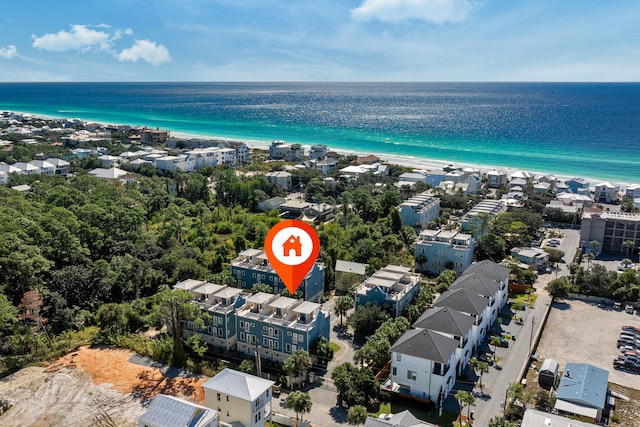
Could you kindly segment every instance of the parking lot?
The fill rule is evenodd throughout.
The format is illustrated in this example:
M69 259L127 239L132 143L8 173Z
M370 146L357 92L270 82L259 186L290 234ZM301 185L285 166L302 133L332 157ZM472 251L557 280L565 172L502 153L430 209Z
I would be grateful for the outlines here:
M597 306L597 301L589 302L573 299L567 299L554 303L542 337L536 353L541 359L552 358L557 361L562 369L567 362L588 363L609 371L609 381L623 386L640 390L640 375L613 369L613 361L620 353L616 346L623 325L631 325L640 328L640 316L614 310L609 303L603 309Z

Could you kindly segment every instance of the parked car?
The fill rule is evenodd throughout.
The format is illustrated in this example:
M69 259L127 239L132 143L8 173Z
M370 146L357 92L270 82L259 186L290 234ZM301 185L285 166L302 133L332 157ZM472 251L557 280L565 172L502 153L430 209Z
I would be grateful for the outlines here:
M634 310L634 308L633 304L629 304L629 303L625 305L625 312L631 314L633 314Z
M619 302L614 302L613 305L613 309L616 310L621 310L622 308L622 304Z
M635 327L635 326L626 325L621 327L622 331L630 331L635 333L640 334L640 328Z
M636 346L630 345L624 345L619 347L620 352L623 353L636 351Z

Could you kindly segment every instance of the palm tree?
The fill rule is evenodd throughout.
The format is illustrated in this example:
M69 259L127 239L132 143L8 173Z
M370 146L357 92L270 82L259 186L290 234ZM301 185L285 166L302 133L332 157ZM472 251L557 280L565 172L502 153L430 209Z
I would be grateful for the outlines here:
M491 345L494 347L494 364L496 361L496 353L497 347L501 345L502 343L501 338L497 337L492 337L489 343Z
M483 387L482 380L483 374L489 372L489 367L488 363L483 361L479 361L476 366L476 368L480 374L479 383L480 390L482 391Z
M467 419L471 418L470 417L470 407L475 404L475 397L470 393L463 390L459 390L455 395L455 399L458 401L460 410L459 415L459 421L460 421L459 425L461 425L462 417L462 410L465 405L469 406L468 407L468 414Z
M590 268L590 264L593 259L595 259L595 255L592 253L587 253L589 254L585 254L584 258L587 260L587 270L591 269Z
M348 422L353 424L360 425L365 423L367 419L368 415L367 410L364 406L360 405L355 405L350 407L348 411L347 418Z
M600 244L598 240L592 240L590 243L591 246L594 253L596 249Z
M346 315L349 309L353 308L354 304L352 297L346 295L338 298L336 301L334 309L335 313L340 316L340 326L343 327L343 315Z
M286 406L291 409L296 413L296 420L300 419L300 415L310 412L312 405L312 401L308 393L300 391L293 391L286 399Z
M634 241L632 240L626 240L624 241L623 242L623 247L625 248L626 252L626 256L629 257L629 254L632 249L633 249L634 245Z

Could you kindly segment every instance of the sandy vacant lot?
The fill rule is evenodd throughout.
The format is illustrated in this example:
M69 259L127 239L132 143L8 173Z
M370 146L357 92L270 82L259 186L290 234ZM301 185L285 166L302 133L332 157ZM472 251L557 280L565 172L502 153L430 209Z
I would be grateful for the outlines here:
M610 306L606 308L598 308L596 304L572 299L554 303L540 343L536 352L541 358L552 358L559 361L561 371L567 362L588 363L609 371L609 381L623 386L640 390L640 375L614 370L612 364L613 360L619 353L616 345L622 325L632 325L640 328L640 316L612 310Z
M153 362L128 350L94 349L84 347L45 367L29 367L0 380L0 398L8 399L13 406L8 412L0 417L0 426L137 426L137 417L145 411L148 404L158 393L176 395L199 403L203 402L202 385L208 378L190 375Z

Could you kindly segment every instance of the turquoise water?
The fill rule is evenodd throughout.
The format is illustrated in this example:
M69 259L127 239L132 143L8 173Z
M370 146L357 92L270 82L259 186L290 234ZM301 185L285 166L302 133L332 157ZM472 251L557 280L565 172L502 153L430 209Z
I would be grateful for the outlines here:
M236 139L264 143L277 139L306 144L324 143L332 149L406 157L411 164L434 161L465 163L622 182L640 182L640 84L397 83L187 83L181 84L85 83L57 84L0 84L0 109L22 111L58 117L74 117L94 121L164 128L176 133Z

